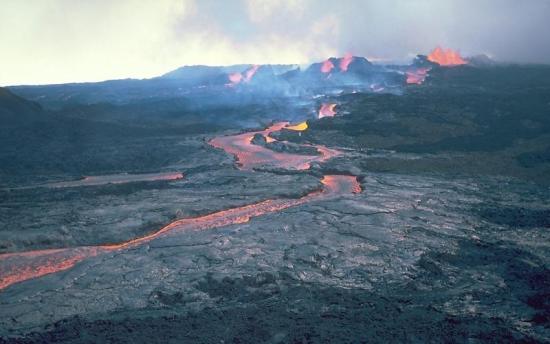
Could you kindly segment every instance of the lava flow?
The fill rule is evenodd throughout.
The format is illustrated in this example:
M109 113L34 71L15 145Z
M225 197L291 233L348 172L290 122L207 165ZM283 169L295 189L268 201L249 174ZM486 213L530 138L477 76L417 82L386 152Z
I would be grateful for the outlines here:
M427 57L429 61L436 63L442 66L453 66L462 65L467 63L460 55L459 53L451 49L443 49L440 47L436 47Z
M253 204L229 209L198 217L182 219L171 223L151 234L121 243L108 245L89 246L10 253L0 255L0 290L15 283L66 270L85 259L110 252L122 250L144 244L153 240L170 234L192 230L203 230L248 222L251 218L274 212L315 200L324 199L344 194L348 194L361 192L361 188L355 176L327 175L321 180L324 188L312 192L298 199L279 199L267 200ZM323 146L315 146L319 152L319 156L296 155L275 152L261 146L252 144L251 140L255 134L259 133L267 137L272 132L280 130L289 124L281 121L262 131L215 138L210 142L213 146L224 149L227 153L234 154L242 169L249 169L267 164L283 168L307 169L312 161L323 161L339 154L339 152Z
M59 182L47 184L44 186L54 188L75 187L82 186L94 186L110 184L120 184L136 182L151 181L166 181L182 179L184 177L182 173L174 172L169 172L165 173L132 174L122 174L98 176L87 176L80 180Z
M243 78L242 74L237 72L238 73L232 73L228 75L228 78L230 82L228 85L235 85L241 82Z
M209 143L214 147L222 149L236 157L238 166L242 169L247 170L251 170L262 167L275 167L287 169L303 170L309 169L311 162L320 162L325 161L340 154L338 151L322 146L318 145L315 146L321 155L313 156L292 154L276 152L262 146L250 144L255 134L261 134L268 137L270 133L280 130L288 126L289 122L279 122L261 131L249 132L237 135L213 138Z
M305 131L308 127L308 125L306 121L293 125L289 125L284 128L290 130L295 131Z
M325 60L321 66L321 72L324 73L330 73L331 71L334 67L334 65L330 59Z
M341 60L339 65L340 69L342 72L346 72L347 71L350 64L353 60L353 55L350 53L346 53L344 57Z
M230 82L227 86L234 86L242 82L249 83L253 77L256 73L260 66L258 65L252 65L251 67L247 69L244 73L239 73L239 72L228 74L228 78Z
M421 68L411 69L405 72L407 77L406 80L407 84L418 84L418 85L423 83L427 76L429 71L432 70L428 67L423 67Z
M335 108L337 104L333 103L323 103L320 108L318 114L318 118L330 117L334 117L336 114Z

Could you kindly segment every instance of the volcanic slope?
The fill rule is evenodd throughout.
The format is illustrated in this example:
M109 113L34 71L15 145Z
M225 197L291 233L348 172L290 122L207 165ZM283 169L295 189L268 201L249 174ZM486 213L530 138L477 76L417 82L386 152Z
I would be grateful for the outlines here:
M297 132L285 130L268 134L274 140L323 145L343 153L322 163L312 162L306 172L277 170L251 171L234 169L234 158L218 150L224 167L206 176L195 172L197 190L204 180L231 191L251 192L259 197L281 187L299 197L317 188L321 175L357 174L363 192L318 200L219 228L162 237L127 250L90 257L68 270L11 285L0 292L0 330L6 341L123 342L151 342L159 339L196 342L352 342L372 341L433 342L443 338L458 342L549 342L550 334L548 329L550 285L548 219L550 199L544 154L547 147L548 67L531 66L494 67L483 69L462 66L432 69L423 85L409 85L402 96L378 94L348 94L322 97L323 102L338 104L336 116L308 122L308 130ZM201 204L206 208L217 202L214 197ZM254 174L258 184L246 182Z

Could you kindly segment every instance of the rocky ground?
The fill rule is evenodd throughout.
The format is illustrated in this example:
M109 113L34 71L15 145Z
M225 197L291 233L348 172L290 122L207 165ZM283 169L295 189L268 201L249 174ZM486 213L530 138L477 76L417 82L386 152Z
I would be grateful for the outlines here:
M362 179L363 193L312 203L254 219L247 223L212 230L182 233L159 239L135 249L90 259L67 271L14 285L0 293L0 316L2 335L9 336L26 333L23 341L122 342L147 341L246 342L350 342L367 341L374 336L381 341L444 341L443 335L454 341L548 341L548 293L549 287L547 213L540 209L546 203L533 190L535 186L503 179L457 180L388 174L370 173ZM527 221L518 216L500 217L511 212L524 213ZM299 187L299 178L294 177L286 184Z
M129 172L175 171L185 174L181 180L53 189L28 184L29 176L2 184L0 210L0 253L118 242L149 233L174 219L197 216L266 199L297 198L319 188L323 174L350 174L358 176L363 192L314 201L232 225L201 231L175 232L138 246L85 259L70 269L12 285L0 291L0 342L12 343L57 342L80 343L115 342L291 343L426 342L550 342L550 234L550 191L548 180L548 108L547 82L518 78L515 69L509 78L518 82L497 88L484 73L471 75L467 69L457 76L441 75L400 95L347 94L320 99L337 103L338 116L309 122L305 132L280 131L269 135L290 143L268 143L256 136L254 143L278 152L311 153L302 143L323 144L344 154L300 172L269 168L246 171L237 169L231 156L207 143L212 137L237 132L216 127L210 132L174 136L161 144L164 162L156 158L148 171L144 160L121 161L127 166L138 166ZM56 175L54 170L42 173L40 182L63 180L68 174ZM154 150L157 135L147 137L141 147ZM114 159L102 171L113 174ZM79 168L72 178L89 169ZM528 93L528 98L509 96ZM117 157L115 149L108 156Z

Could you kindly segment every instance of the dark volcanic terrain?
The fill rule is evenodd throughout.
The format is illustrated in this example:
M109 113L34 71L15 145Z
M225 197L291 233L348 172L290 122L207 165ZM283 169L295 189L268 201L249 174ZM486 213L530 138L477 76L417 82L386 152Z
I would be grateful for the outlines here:
M550 68L546 66L432 66L424 83L405 85L402 71L373 65L357 58L348 71L341 70L329 81L314 68L300 73L291 66L258 67L259 84L226 85L220 74L236 70L183 69L152 80L123 80L104 83L0 88L0 343L197 342L207 343L510 342L550 342ZM333 111L319 119L318 110L324 104L336 104ZM294 130L280 120L297 124L307 119L307 130ZM200 88L188 80L198 78Z

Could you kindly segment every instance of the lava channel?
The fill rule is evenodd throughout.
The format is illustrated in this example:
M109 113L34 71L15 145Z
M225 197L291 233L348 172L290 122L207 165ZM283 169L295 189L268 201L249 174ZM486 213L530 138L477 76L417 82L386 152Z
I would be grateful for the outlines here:
M268 166L287 169L304 170L309 169L312 162L323 162L336 156L341 155L339 151L319 145L315 145L320 155L314 156L276 152L262 146L251 144L254 135L261 134L267 137L270 133L278 131L286 127L290 123L286 122L278 122L262 131L249 132L237 135L226 136L214 138L209 142L212 146L222 149L236 157L238 166L244 170L252 170L256 168Z
M225 210L202 216L177 220L151 234L124 242L116 244L41 250L0 254L0 290L15 283L66 270L86 259L110 252L123 250L132 247L138 246L169 234L194 230L204 230L248 222L252 218L279 211L315 200L326 199L337 196L361 192L361 188L355 176L337 175L327 175L321 180L323 188L296 199L274 199ZM278 153L251 143L252 138L257 132L266 136L270 133L284 128L288 123L280 122L262 131L217 138L211 141L212 145L223 149L229 153L236 155L239 162L243 168L252 168L270 160L274 165L287 168L307 169L312 161L322 161L340 153L323 146L316 146L321 156L312 156Z
M111 184L120 184L136 182L151 181L166 181L182 179L184 177L182 173L174 172L169 172L165 173L158 173L136 174L120 174L97 176L87 176L80 180L59 182L53 183L45 184L46 187L55 188L75 187L84 186L95 186Z

